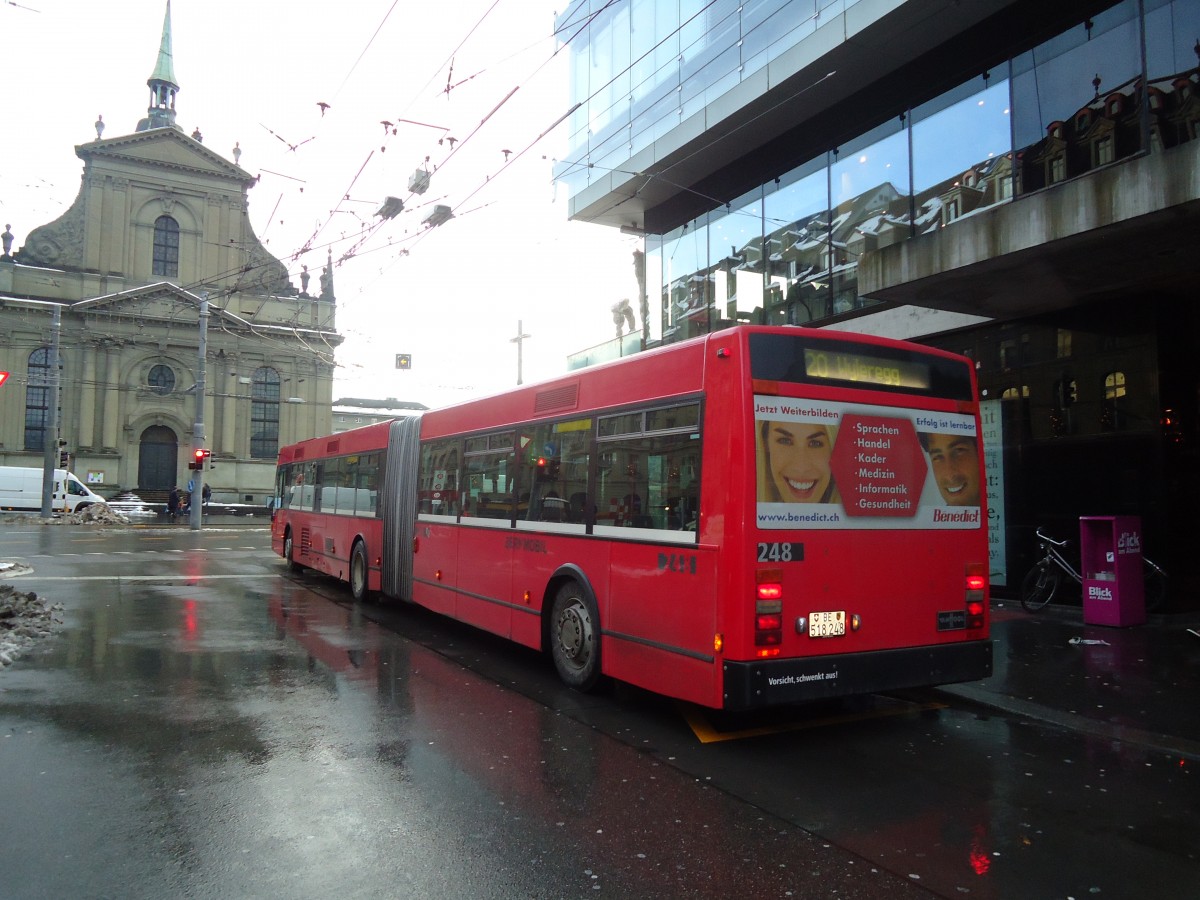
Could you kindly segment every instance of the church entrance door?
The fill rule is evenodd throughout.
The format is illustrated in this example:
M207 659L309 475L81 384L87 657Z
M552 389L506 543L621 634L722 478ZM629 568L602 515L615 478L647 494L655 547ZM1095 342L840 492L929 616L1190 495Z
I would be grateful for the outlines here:
M176 485L178 443L176 433L167 426L156 425L148 428L141 434L140 445L138 480L138 489L168 491Z

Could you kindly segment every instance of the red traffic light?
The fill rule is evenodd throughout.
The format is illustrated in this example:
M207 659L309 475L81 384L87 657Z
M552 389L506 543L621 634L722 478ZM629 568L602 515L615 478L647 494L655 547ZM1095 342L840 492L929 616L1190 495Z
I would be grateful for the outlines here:
M201 449L194 450L194 456L197 462L202 461L206 455L206 451Z

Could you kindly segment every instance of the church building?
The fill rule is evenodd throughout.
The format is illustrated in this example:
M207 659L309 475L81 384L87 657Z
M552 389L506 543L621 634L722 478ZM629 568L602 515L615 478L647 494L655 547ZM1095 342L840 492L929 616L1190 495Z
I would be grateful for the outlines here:
M232 162L204 145L199 130L187 136L176 123L177 84L173 67L169 1L156 64L148 81L151 105L132 133L104 138L105 122L95 122L95 139L74 148L84 165L80 189L71 207L56 220L31 229L19 240L20 225L5 224L0 262L0 370L11 374L0 390L0 466L42 467L47 446L101 497L131 490L150 500L190 480L188 464L197 449L210 450L209 466L202 474L217 502L265 503L270 496L279 446L331 431L333 356L342 339L336 331L331 259L310 290L306 269L297 290L284 264L270 254L253 232L248 215L248 195L256 179L239 166L236 147Z

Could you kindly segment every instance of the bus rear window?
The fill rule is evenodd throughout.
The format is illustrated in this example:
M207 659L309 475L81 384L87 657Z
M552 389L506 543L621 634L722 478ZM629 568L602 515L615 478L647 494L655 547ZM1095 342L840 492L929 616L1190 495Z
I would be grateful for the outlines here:
M749 338L752 378L756 380L863 388L968 401L973 397L969 369L963 362L906 348L884 347L838 340L827 340L781 334L751 334Z

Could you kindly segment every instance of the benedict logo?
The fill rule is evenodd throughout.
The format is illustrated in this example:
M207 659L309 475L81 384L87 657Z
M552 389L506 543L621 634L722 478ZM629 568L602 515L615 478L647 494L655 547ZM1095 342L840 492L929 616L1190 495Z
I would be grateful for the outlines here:
M1108 587L1103 587L1095 585L1089 585L1088 594L1090 600L1100 600L1109 601L1113 599L1112 589Z
M936 508L933 511L933 519L934 523L943 522L970 523L979 523L979 508L973 508L958 510L952 510Z

